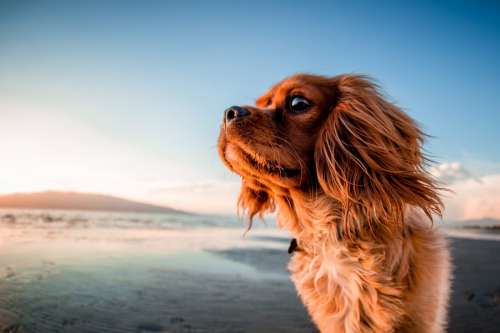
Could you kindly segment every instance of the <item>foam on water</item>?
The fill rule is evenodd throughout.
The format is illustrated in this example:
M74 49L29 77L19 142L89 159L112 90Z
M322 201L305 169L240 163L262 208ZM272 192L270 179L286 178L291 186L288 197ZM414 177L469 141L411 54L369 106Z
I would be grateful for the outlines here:
M71 210L43 210L21 209L0 209L0 224L12 226L28 226L38 228L117 228L124 229L128 228L157 229L180 229L206 227L224 227L228 228L237 227L241 227L242 223L237 218L224 216L190 214L178 213L134 213L112 212L83 211Z

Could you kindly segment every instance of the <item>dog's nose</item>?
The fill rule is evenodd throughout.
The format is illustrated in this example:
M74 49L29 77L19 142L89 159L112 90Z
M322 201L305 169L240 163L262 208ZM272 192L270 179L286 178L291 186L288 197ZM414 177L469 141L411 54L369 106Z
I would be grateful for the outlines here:
M224 111L224 117L225 121L227 124L236 119L245 117L246 116L250 115L250 112L246 109L239 106L232 106L230 107Z

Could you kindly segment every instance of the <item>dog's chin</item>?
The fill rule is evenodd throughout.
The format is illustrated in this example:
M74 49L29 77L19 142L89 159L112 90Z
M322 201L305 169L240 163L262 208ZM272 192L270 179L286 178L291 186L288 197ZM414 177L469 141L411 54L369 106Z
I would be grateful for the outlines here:
M301 169L299 168L284 166L258 153L254 152L246 151L237 145L226 141L223 151L223 158L231 167L234 171L244 177L265 177L270 180L291 181L300 177L301 173Z

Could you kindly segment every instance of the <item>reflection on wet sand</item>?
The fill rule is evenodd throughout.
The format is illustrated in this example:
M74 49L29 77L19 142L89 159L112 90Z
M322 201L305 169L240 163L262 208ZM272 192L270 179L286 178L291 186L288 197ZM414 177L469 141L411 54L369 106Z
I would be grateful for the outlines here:
M74 225L60 225L66 221L59 221L57 226L3 223L0 230L0 327L6 332L264 332L300 332L314 330L296 295L286 273L286 235L273 229L258 229L243 239L243 229L212 227L186 229L154 228L143 226L120 228L101 225L91 228ZM266 252L270 256L265 266L252 264L261 261ZM247 251L253 259L249 263Z

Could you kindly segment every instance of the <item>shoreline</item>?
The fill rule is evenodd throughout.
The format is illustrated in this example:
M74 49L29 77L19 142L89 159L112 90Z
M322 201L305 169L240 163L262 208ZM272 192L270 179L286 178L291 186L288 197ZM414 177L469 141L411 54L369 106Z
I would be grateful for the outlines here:
M128 230L40 230L16 229L8 231L3 228L0 246L0 327L0 332L52 333L65 332L153 332L244 333L317 332L298 298L286 268L289 258L287 251L290 239L284 233L262 229L252 230L244 239L238 229L214 229L146 231ZM500 241L448 237L455 267L449 314L449 332L498 332L500 319Z

